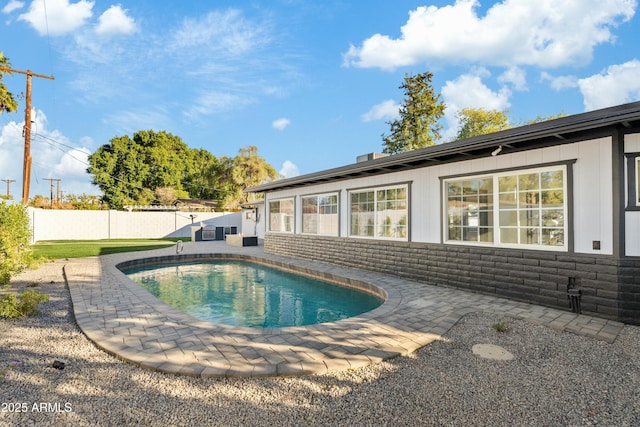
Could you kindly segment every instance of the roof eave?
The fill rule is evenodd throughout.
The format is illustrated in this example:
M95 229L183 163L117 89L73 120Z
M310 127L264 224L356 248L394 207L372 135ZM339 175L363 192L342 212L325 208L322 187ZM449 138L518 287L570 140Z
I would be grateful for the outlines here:
M508 146L513 147L523 143L539 141L545 139L557 139L559 144L565 139L564 135L574 134L600 128L621 124L626 127L631 127L633 122L640 122L640 102L637 102L565 117L456 141L380 158L271 182L248 188L244 191L254 193L280 189L284 189L359 176L376 174L394 170L415 168L430 162L441 163L445 157L464 155L475 155L486 150L488 154L498 146Z

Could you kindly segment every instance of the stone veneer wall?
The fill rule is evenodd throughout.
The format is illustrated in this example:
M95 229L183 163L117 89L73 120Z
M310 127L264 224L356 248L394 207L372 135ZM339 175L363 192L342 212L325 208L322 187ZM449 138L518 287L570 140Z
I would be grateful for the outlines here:
M610 256L465 246L302 235L266 234L264 244L265 252L381 272L434 285L453 287L563 309L571 311L566 291L569 277L575 277L578 289L582 291L581 303L583 312L632 324L640 324L640 258L617 259Z

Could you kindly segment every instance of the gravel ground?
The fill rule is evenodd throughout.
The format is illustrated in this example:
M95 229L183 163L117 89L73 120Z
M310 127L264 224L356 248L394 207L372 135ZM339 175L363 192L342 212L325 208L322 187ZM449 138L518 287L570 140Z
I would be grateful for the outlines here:
M193 425L252 426L310 425L331 426L469 426L474 425L515 426L636 426L640 425L640 327L626 326L614 344L610 344L486 312L467 315L440 340L407 357L401 357L370 367L318 376L257 379L205 379L174 376L150 371L122 362L98 349L84 337L73 321L68 291L61 276L62 260L24 273L14 279L12 286L17 292L30 286L49 295L50 302L43 304L39 315L26 319L0 321L0 426L52 425L57 426ZM487 360L473 354L471 347L479 342L502 346L516 357L510 361ZM511 332L499 333L491 327L498 322L508 322ZM66 363L64 370L54 369L51 364L57 360Z

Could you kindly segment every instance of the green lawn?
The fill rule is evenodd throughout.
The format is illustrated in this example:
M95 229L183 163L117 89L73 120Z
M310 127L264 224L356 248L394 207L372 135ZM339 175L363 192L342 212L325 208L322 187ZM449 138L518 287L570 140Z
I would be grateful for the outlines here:
M32 246L35 258L57 259L64 258L78 258L111 254L115 253L148 250L168 247L174 245L177 240L190 241L190 238L165 238L163 239L128 239L94 240L54 241L41 241Z

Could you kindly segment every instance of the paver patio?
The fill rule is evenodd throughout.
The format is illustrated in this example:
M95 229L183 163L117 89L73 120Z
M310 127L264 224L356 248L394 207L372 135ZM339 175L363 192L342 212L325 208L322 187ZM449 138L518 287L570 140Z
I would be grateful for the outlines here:
M64 266L64 272L69 288L76 320L80 328L97 346L119 358L146 368L168 373L207 377L252 377L314 374L365 366L390 358L411 353L440 338L465 314L482 311L519 318L550 327L610 342L614 341L624 325L618 322L520 302L448 288L432 286L382 274L268 254L260 247L234 247L221 242L186 242L181 256L212 254L247 258L296 270L313 271L324 277L339 277L349 281L369 283L381 288L388 294L385 303L373 311L348 319L311 326L279 328L253 328L222 325L199 320L160 301L123 274L116 266L124 261L177 255L174 247L154 251L136 252L73 260Z

